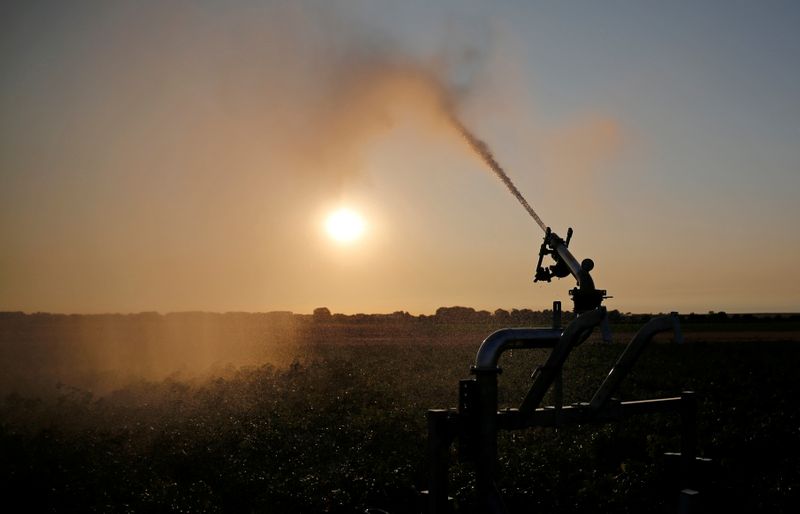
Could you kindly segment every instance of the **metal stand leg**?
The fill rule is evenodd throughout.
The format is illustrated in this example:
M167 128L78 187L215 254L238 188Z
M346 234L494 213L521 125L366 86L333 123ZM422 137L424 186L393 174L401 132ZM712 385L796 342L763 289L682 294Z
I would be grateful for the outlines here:
M449 449L454 437L452 432L450 423L451 413L443 409L436 409L427 411L428 437L429 477L428 504L428 514L445 514L450 512L448 493Z
M696 419L697 409L697 405L695 393L691 391L684 391L681 395L681 458L682 488L691 488L695 486L694 470L695 466L697 441L697 423Z

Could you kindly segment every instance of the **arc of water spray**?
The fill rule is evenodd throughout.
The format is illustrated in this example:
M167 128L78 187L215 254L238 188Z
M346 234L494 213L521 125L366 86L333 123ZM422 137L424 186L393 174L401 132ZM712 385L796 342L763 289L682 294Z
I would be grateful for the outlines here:
M547 229L545 224L521 193L507 174L497 161L486 143L473 134L455 114L452 109L448 109L448 117L450 121L456 129L469 145L484 162L497 176L525 209L543 231L546 232Z

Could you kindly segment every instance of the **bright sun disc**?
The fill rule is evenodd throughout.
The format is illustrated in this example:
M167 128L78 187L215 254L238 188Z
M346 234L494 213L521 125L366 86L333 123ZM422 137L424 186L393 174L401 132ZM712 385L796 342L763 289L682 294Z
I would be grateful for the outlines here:
M342 242L351 242L359 238L364 233L365 224L362 218L356 213L348 209L339 209L328 216L325 226L328 233L333 239Z

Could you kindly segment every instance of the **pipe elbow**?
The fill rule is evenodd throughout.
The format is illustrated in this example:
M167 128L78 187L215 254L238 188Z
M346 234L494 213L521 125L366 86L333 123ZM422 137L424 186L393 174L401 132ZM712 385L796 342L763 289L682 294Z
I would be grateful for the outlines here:
M669 315L659 316L651 319L634 335L633 342L647 342L655 336L660 333L672 331L674 335L675 342L682 342L683 338L677 313L673 313Z
M561 336L562 332L560 329L546 328L504 328L496 331L489 335L482 343L476 355L474 369L478 371L496 371L500 356L506 350L514 348L543 348L553 346Z
M576 345L588 338L594 328L600 324L606 315L606 308L601 306L583 313L576 318L564 331L562 338L571 339Z

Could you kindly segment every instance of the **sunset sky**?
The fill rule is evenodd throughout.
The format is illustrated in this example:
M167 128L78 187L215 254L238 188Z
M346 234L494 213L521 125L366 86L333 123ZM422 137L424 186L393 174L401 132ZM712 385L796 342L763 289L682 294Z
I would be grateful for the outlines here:
M425 1L153 1L9 1L0 6L0 310L82 313L123 312L312 310L323 305L335 312L433 312L438 306L461 305L482 309L548 308L553 300L568 301L569 278L549 284L531 283L542 231L446 122L438 103L443 97L493 153L543 220L562 235L572 225L575 256L595 259L594 281L612 295L608 308L632 311L800 312L800 65L800 6L797 2L694 1L529 2ZM342 207L362 217L364 231L352 237L330 237L328 216Z

